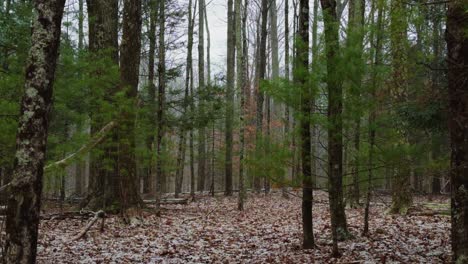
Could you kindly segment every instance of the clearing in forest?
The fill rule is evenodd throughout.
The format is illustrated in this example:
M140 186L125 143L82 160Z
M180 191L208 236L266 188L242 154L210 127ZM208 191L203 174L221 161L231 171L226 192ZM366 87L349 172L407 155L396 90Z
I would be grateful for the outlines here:
M70 241L90 220L71 219L63 220L41 220L38 254L38 263L445 263L450 260L450 244L449 240L450 220L448 216L421 212L404 216L394 216L385 214L385 198L378 198L381 202L372 205L369 237L361 236L363 220L363 209L347 209L348 225L355 238L338 244L343 255L339 260L330 258L331 248L330 224L327 193L316 191L314 207L314 230L317 246L315 250L301 250L302 241L301 200L294 196L284 200L278 192L268 195L249 195L244 213L236 210L237 197L203 197L187 205L164 205L161 217L157 217L147 210L143 212L139 225L125 225L116 215L106 219L104 231L100 232L98 223L82 238L76 241ZM439 202L448 202L443 198L438 198Z

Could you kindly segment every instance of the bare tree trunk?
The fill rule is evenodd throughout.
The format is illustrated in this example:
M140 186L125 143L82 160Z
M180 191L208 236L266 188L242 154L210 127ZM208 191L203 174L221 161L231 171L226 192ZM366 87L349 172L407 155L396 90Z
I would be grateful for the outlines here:
M303 238L303 249L310 249L315 247L313 232L313 224L312 207L313 195L311 169L311 147L310 120L311 96L309 82L309 78L307 73L309 69L309 4L308 0L300 0L299 5L301 12L299 16L298 33L296 44L296 49L295 68L294 72L295 78L295 83L300 87L301 95L300 111L302 116L300 120L301 138L301 155L303 164L302 168L303 182L302 212Z
M162 158L161 158L163 151L163 142L166 124L165 123L164 109L165 105L166 72L165 59L165 1L159 1L159 22L158 65L158 94L157 123L157 144L156 171L156 175L157 173L155 192L156 190L156 213L160 215L160 204L162 192L165 182L165 178L166 176L163 169Z
M266 62L266 43L267 39L268 7L268 0L261 0L261 19L260 44L258 48L259 55L259 59L257 63L258 73L258 77L256 91L257 102L256 111L256 149L257 155L264 155L262 148L260 146L260 141L262 137L263 123L263 109L264 95L261 89L261 85L263 80L265 80ZM256 174L255 178L254 185L256 191L259 192L261 188L261 179Z
M380 66L381 62L383 23L383 17L384 3L380 0L373 0L372 17L372 21L374 21L373 15L376 5L378 10L377 18L375 42L373 32L369 41L374 44L373 56L371 56L371 60L373 60L374 66L372 70L371 99L377 100L376 93L378 82L378 67ZM374 162L374 155L376 131L375 127L376 111L376 107L374 104L370 111L368 120L369 134L368 166L368 174L364 220L363 235L368 235L369 231L369 219L370 203L372 191L372 183L374 168L373 170Z
M339 22L336 11L336 0L321 0L321 4L324 16L325 35L325 39L327 62L327 75L326 79L328 91L328 120L329 124L328 133L328 170L330 186L329 195L331 219L331 225L333 241L333 255L338 256L339 254L337 241L348 236L348 232L344 208L342 184L343 170L343 145L342 134L343 130L342 111L343 94L341 77L338 71L339 70L337 66L339 58Z
M290 69L289 64L289 48L290 50L289 43L289 0L285 0L284 5L284 27L285 33L284 31L285 45L285 79L289 82L290 75L289 70ZM284 114L284 139L285 148L290 149L289 131L290 121L290 112L288 102L284 106L285 113ZM282 195L284 198L288 198L287 189L287 185L288 179L289 169L287 169L283 179L282 186Z
M228 196L232 195L232 159L233 137L234 100L235 56L235 22L236 14L233 9L233 0L228 0L227 5L228 14L227 15L228 22L227 37L227 65L226 88L226 99L225 142L226 146L225 159L225 195Z
M448 3L446 40L448 48L448 78L450 117L449 120L449 127L451 142L451 166L450 170L451 182L451 209L452 231L451 235L452 241L453 263L468 263L468 230L467 226L468 218L468 138L468 126L466 121L468 118L468 83L467 79L468 73L468 37L466 33L468 26L468 14L466 11L466 1L456 0Z
M192 6L192 0L189 0L188 9L188 42L187 47L186 70L185 88L184 101L184 115L186 115L187 109L189 105L189 97L190 83L192 67L192 59L193 37L193 29ZM185 141L186 129L188 129L188 120L184 117L182 130L179 136L179 153L176 178L175 195L177 198L181 190L185 164L185 153L186 143ZM191 147L191 152L193 149L193 144ZM193 180L191 176L191 186Z
M118 2L114 0L93 1L87 0L89 39L89 49L93 57L98 60L109 57L115 65L118 65L119 56L118 51ZM119 200L119 187L116 175L117 151L111 142L117 141L117 134L114 132L105 143L99 146L99 152L91 154L90 163L90 179L88 195L86 202L91 209L105 208ZM96 134L108 121L99 113L101 109L97 108L91 115L91 135ZM106 91L105 98L93 98L97 105L99 100L104 99L111 105L110 97L112 97L117 89L111 89L111 91ZM94 78L100 78L100 69L95 74ZM106 161L112 165L105 166Z
M123 209L139 205L141 201L139 194L139 183L136 170L135 145L135 138L136 103L138 91L139 76L141 39L141 31L142 23L141 16L142 12L141 8L141 0L125 0L124 3L122 27L122 39L120 49L121 58L120 71L121 88L125 93L128 103L129 110L125 108L120 114L121 120L118 125L119 151L118 163L117 165L121 191L120 196L121 202Z
M198 34L199 38L198 47L198 70L199 72L198 77L199 81L199 85L198 89L202 92L205 88L205 84L204 43L204 20L205 4L204 0L199 0L199 30ZM205 188L206 168L206 137L205 124L203 120L199 120L198 147L198 191L203 192ZM199 119L202 119L204 115L204 99L200 98L199 105L199 111L200 115Z
M318 26L318 7L319 3L318 0L314 0L313 14L312 35L312 71L319 71L319 67L318 40L319 37L317 32ZM311 152L312 157L317 157L317 143L316 145L317 137L317 132L318 128L316 123L311 125L311 135L312 139L311 142L312 154ZM311 158L311 164L312 184L314 188L317 187L317 165L316 158ZM311 114L314 114L316 112L315 101L315 93L311 99ZM315 77L311 82L312 84L312 92L318 91L318 83Z
M147 143L147 148L151 151L150 156L150 161L148 166L147 173L145 181L145 190L149 193L154 193L155 181L155 168L154 163L156 158L155 155L155 141L156 119L154 114L157 110L156 105L156 89L154 81L155 81L155 66L156 44L156 29L158 17L158 4L157 0L149 0L150 26L148 34L149 42L148 67L148 86L150 113L150 117L149 119L151 123L151 130L148 136Z
M61 24L65 0L55 0L45 1L37 0L33 2L35 15L33 20L31 45L26 66L24 90L16 140L16 151L13 176L10 186L10 194L6 216L6 238L3 257L4 263L35 263L36 257L39 221L41 201L43 171L48 132L48 118L52 103L53 86L60 42Z
M193 11L191 18L189 21L189 27L188 36L189 40L188 44L187 66L189 71L190 79L190 98L191 96L190 105L190 110L193 114L195 110L193 96L194 96L193 89L194 91L193 64L192 58L193 36L195 20L196 7L197 1L195 0ZM189 140L190 162L190 194L193 200L195 197L195 168L194 164L195 160L194 151L194 129L192 125L189 135ZM193 126L193 120L191 120ZM190 9L189 12L192 12ZM190 63L190 68L189 65L189 61Z
M241 67L241 71L239 79L238 77L239 82L240 102L240 151L239 178L239 189L238 210L244 210L244 203L246 196L244 173L244 168L243 164L244 160L245 138L245 115L246 111L245 107L246 101L246 92L249 88L247 78L248 80L248 57L247 34L247 26L248 4L248 0L244 0L244 4L243 15L238 15L239 21L242 17L242 37L241 34L241 23L239 22L237 23L236 34L237 39L236 43L238 52L238 63L240 58ZM241 0L236 0L236 3L239 2L239 14L241 10L240 5Z

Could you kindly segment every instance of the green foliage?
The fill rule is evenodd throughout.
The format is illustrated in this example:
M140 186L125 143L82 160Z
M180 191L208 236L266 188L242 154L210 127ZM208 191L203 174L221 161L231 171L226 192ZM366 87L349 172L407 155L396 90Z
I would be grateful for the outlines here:
M263 135L257 143L258 148L250 150L245 161L245 165L250 174L255 176L253 177L264 178L268 178L273 182L280 185L284 185L288 182L285 181L285 176L289 167L289 162L291 158L292 154L290 150L284 147L284 145L277 142L271 138Z

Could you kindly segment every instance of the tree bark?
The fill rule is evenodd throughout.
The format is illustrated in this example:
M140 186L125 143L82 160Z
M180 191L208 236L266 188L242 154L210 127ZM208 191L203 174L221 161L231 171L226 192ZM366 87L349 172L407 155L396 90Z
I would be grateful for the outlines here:
M263 123L263 111L264 95L261 87L265 79L266 63L266 47L267 35L268 13L268 0L261 0L261 17L260 42L258 48L258 57L257 68L258 72L256 92L256 100L257 98L256 107L256 151L257 155L264 155L263 151L260 145L261 137L262 139ZM256 192L260 192L261 186L261 179L257 174L254 179L254 187Z
M156 28L158 20L158 4L157 0L150 0L149 2L150 24L148 33L149 43L148 66L148 78L149 108L150 109L149 120L151 129L148 136L147 141L147 148L150 152L150 161L147 168L146 173L147 173L145 181L144 191L150 193L154 193L155 179L155 149L155 139L156 121L155 114L157 110L156 103L155 69L156 43Z
M398 103L402 103L406 101L408 92L407 45L407 26L406 8L401 0L391 0L390 21L390 37L392 50L391 54L392 60L392 97ZM398 170L393 177L392 186L392 205L390 209L390 213L406 214L407 210L412 203L410 175L410 158L408 154L400 164ZM409 137L407 132L406 135L401 136L406 138L406 144L408 144Z
M227 65L226 88L226 98L225 141L226 146L225 159L225 195L228 196L232 195L232 165L233 131L234 104L235 62L235 34L236 30L235 26L236 20L236 14L233 8L233 0L228 0L227 3L228 20L227 31Z
M451 234L453 258L454 263L468 263L468 229L467 225L468 219L468 109L468 83L467 79L468 73L468 37L466 33L468 26L468 14L466 11L466 1L459 0L455 0L448 3L446 39L448 50L447 60L448 66L449 114L449 127L451 142L451 166L450 170L451 184L451 210L452 230Z
M371 52L371 59L374 63L372 71L371 95L371 99L375 101L377 100L377 87L379 82L378 77L379 67L381 63L382 44L383 24L383 19L384 3L380 0L374 0L372 4L372 21L374 21L374 16L373 14L376 6L378 11L377 17L376 30L377 34L373 33L370 38L370 42L376 44L373 44L375 48ZM363 235L368 235L369 229L369 219L370 203L372 191L372 182L374 171L374 161L375 143L376 131L375 124L377 112L376 108L377 106L377 102L371 107L368 119L369 148L368 153L368 172L366 196L364 219ZM374 39L374 34L375 36L375 42Z
M244 210L244 204L246 193L245 186L244 169L245 133L245 116L246 112L247 112L245 108L246 104L246 92L249 88L247 78L248 80L248 57L247 34L247 24L248 4L248 0L244 0L244 4L243 15L238 15L239 21L242 17L242 37L241 34L241 23L239 22L237 23L236 34L236 44L238 52L238 63L240 59L241 67L241 71L240 76L238 79L239 83L240 101L240 152L239 156L240 161L239 166L239 187L238 210ZM239 8L239 12L241 11L240 4L241 0L236 0L236 4L238 1Z
M16 140L16 151L13 175L13 179L10 185L11 194L8 200L8 206L6 214L6 238L3 257L4 263L35 263L36 259L39 219L40 215L43 169L47 143L49 114L52 104L53 84L60 42L61 24L65 0L53 0L47 1L37 0L33 2L35 15L33 20L31 45L26 66L25 75L24 93L21 104L21 109Z
M156 175L157 175L155 188L156 196L156 213L160 215L160 204L162 192L165 184L165 178L166 176L164 172L162 156L163 152L163 140L166 126L165 122L166 122L164 109L165 105L166 74L165 55L165 19L166 21L165 12L165 1L159 1L159 22L158 65L158 95L157 118L157 129L156 168Z
M303 230L303 249L310 249L315 247L313 232L313 223L312 208L313 194L311 168L311 155L310 112L311 106L310 102L311 98L309 78L309 5L308 0L300 0L299 7L301 11L299 15L298 34L296 42L296 48L295 69L294 73L295 77L295 83L301 88L301 100L300 107L302 116L300 120L301 142L301 156L303 164L302 168L303 184L302 212Z
M342 114L343 104L342 76L340 76L338 64L339 62L339 22L336 11L336 0L321 0L321 4L324 16L325 38L327 65L327 75L326 80L328 92L328 166L329 184L330 188L329 193L331 220L331 225L333 240L333 255L339 255L337 241L348 236L348 232L344 208L342 184L343 172L343 142L342 138L343 128Z
M204 118L205 105L204 98L200 96L199 105L199 116L198 149L198 191L203 192L205 188L206 168L206 133L205 129L206 127ZM199 30L198 35L199 39L198 46L198 72L199 86L198 88L201 95L205 89L205 82L204 43L204 24L205 0L199 0L199 18L198 16L199 24L198 22Z
M365 0L352 0L349 2L348 21L348 31L347 42L346 44L348 49L350 65L351 68L349 72L353 73L349 77L350 92L348 97L350 98L351 103L350 108L355 116L354 121L355 125L354 138L354 160L352 168L353 183L350 200L351 207L359 206L360 202L359 173L360 169L359 166L360 138L361 119L362 111L360 107L362 77L364 73L362 69L364 64L363 59L364 23Z
M110 59L116 65L118 65L119 56L118 51L118 1L114 0L93 1L87 0L89 39L89 51L96 60ZM91 154L89 192L86 202L91 209L105 208L118 200L118 196L120 192L118 182L113 176L117 173L116 168L117 159L115 145L110 143L117 140L115 131L111 137L98 148L101 154L95 153ZM116 89L111 89L105 92L104 98L92 98L97 107L91 115L91 135L96 134L107 122L100 113L100 100L104 100L111 104L111 98L114 94ZM100 78L104 69L98 69L94 74L94 78Z
M119 116L121 120L118 126L119 151L118 156L118 164L117 164L120 189L120 200L123 209L141 204L141 199L139 195L139 183L136 170L135 145L135 134L136 104L138 89L140 61L141 35L142 19L141 0L124 0L122 28L122 39L120 49L120 74L121 88L125 93L126 98L128 101L128 108L124 107Z

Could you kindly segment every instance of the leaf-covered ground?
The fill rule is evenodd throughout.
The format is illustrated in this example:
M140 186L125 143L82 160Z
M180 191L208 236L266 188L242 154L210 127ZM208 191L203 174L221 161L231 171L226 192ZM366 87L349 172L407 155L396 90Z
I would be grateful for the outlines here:
M392 216L384 213L385 207L383 203L372 204L370 228L371 233L369 237L361 236L363 220L363 209L347 209L347 214L349 227L355 238L338 244L343 256L338 259L330 258L331 242L328 205L326 193L318 192L315 195L314 214L314 230L317 247L313 250L301 250L301 203L300 198L292 196L288 199L282 198L280 194L260 195L250 195L246 205L246 209L243 213L236 210L237 197L205 197L186 205L170 205L164 206L162 217L157 217L149 210L143 212L141 222L131 225L125 225L117 216L106 219L104 232L100 233L98 223L79 241L70 241L88 222L74 219L60 220L46 220L41 223L38 253L38 263L447 263L450 259L449 227L449 216Z

